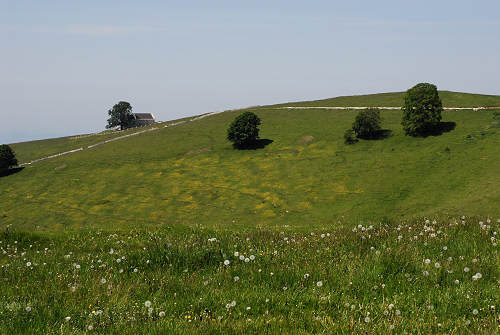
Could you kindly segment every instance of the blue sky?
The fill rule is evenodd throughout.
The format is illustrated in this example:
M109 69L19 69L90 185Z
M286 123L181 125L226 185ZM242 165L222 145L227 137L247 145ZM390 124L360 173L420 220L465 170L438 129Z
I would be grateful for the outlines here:
M345 1L188 1L46 1L0 0L0 144L103 130L106 123L107 110L120 100L130 101L135 112L152 112L160 121L236 107L348 95L405 90L421 81L436 83L440 89L500 95L500 1L494 1Z

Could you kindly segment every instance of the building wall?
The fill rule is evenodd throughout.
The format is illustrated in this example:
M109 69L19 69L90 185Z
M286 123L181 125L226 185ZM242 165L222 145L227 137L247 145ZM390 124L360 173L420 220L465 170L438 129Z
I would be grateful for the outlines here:
M136 126L138 127L145 126L149 125L154 124L154 120L135 120Z

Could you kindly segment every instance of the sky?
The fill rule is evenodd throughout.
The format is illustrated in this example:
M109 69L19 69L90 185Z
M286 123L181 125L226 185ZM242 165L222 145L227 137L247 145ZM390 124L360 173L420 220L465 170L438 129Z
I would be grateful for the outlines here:
M86 133L104 130L108 110L119 101L130 101L134 112L153 113L161 121L239 107L325 98L343 95L403 91L419 82L430 82L445 90L500 95L500 1L423 0L417 1L368 0L335 1L254 0L210 1L138 1L0 0L0 144Z

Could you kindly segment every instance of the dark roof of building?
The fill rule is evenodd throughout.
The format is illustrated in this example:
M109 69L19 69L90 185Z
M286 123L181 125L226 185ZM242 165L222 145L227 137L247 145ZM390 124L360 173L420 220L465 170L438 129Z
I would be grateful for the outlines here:
M154 120L154 116L150 113L134 113L135 119L138 120Z

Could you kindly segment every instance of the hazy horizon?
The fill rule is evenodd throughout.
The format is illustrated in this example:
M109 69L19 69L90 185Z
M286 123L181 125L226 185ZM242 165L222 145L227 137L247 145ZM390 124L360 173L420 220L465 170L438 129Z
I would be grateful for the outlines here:
M0 144L87 133L105 129L108 108L121 100L129 101L136 112L153 113L160 121L227 109L292 101L311 100L340 96L403 91L419 82L432 82L441 90L496 95L500 94L500 68L497 63L500 52L500 34L499 3L492 1L425 1L409 4L396 1L353 1L348 3L333 1L316 1L312 3L289 1L238 3L227 1L215 1L209 4L199 1L151 1L143 4L132 1L70 3L63 1L40 2L32 1L0 2L0 40L2 44L0 85L2 105Z

